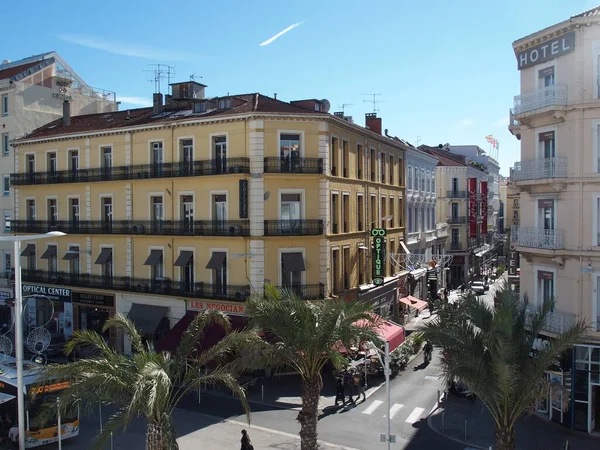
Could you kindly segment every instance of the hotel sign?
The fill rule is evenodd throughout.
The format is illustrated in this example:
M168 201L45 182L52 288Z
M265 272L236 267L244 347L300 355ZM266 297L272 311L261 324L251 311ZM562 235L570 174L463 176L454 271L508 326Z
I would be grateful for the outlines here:
M373 253L372 257L373 261L373 284L380 286L384 284L385 268L385 242L386 230L384 229L376 228L371 230L371 235L373 238Z
M521 70L550 60L574 50L575 42L575 32L573 31L527 49L517 54L518 70Z
M511 245L509 252L508 263L508 272L509 276L516 276L518 275L517 271L519 263L519 255L514 245Z

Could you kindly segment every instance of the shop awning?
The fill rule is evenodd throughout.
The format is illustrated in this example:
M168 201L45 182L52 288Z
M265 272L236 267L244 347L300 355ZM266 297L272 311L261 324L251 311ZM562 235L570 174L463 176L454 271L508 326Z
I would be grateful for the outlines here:
M162 259L163 254L162 250L151 250L150 254L144 263L144 265L154 266L160 263Z
M156 351L164 351L175 352L185 332L198 313L197 311L187 311L185 315L178 322L165 336L156 346ZM205 328L203 336L198 345L198 350L205 350L217 344L226 334L225 330L216 325L210 325ZM240 331L247 327L248 318L244 316L229 316L232 330L236 331Z
M374 329L382 340L389 342L389 348L390 352L397 348L401 344L405 341L405 332L403 327L395 323L385 319L377 315L372 314L374 320L376 324ZM365 321L361 320L355 322L355 325L360 326L366 326Z
M174 266L181 267L185 267L192 258L193 256L193 252L191 251L181 251L179 256L174 263Z
M214 252L211 257L206 267L207 269L216 270L220 269L226 257L226 253L224 252Z
M57 247L52 245L53 246L48 246L45 252L42 254L41 259L50 259L56 256L57 254Z
M407 296L407 297L400 298L399 301L400 302L410 307L417 309L418 311L422 311L424 309L428 306L427 302L424 301L411 296Z
M282 260L283 270L290 272L302 272L306 270L303 258L302 253L298 252L292 253L282 253Z
M111 258L112 256L112 249L110 248L102 248L101 252L95 262L95 264L100 265L106 264Z
M26 248L22 251L21 256L26 257L34 255L36 250L35 244L27 244Z
M411 253L405 244L403 240L399 240L400 244L404 251L407 255L410 255Z
M68 261L77 259L79 256L79 252L75 251L67 251L63 257L62 259Z
M165 315L169 307L150 305L145 305L137 303L133 303L127 317L132 321L141 334L154 334L160 322Z

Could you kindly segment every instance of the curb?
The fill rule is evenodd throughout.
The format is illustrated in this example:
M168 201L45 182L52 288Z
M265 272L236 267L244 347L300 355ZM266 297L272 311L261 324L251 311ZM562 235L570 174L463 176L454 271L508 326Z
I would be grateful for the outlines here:
M430 429L434 432L440 436L444 438L463 445L482 450L489 450L489 446L485 447L475 444L470 443L450 436L448 436L443 433L437 428L432 424L432 414L436 411L442 408L438 405L442 400L444 394L442 393L430 411L427 418L427 424Z

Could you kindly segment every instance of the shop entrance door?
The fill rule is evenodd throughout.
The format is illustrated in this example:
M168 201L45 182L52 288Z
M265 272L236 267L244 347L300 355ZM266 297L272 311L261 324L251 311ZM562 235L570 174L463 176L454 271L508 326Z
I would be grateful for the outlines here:
M106 333L102 333L102 328L104 324L109 317L109 311L101 309L93 308L89 308L80 307L80 328L85 330L94 331L101 335L104 335L108 337L108 330Z
M591 400L589 404L589 415L588 432L592 433L592 432L596 433L600 432L600 420L597 424L595 418L596 412L600 407L600 385L594 384L590 384L590 391Z

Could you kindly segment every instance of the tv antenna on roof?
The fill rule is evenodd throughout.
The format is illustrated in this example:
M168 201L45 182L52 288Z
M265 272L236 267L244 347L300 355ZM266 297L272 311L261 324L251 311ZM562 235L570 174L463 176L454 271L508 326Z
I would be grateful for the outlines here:
M382 95L379 93L375 93L371 94L363 94L361 95L373 97L372 100L363 100L363 102L370 103L374 104L373 105L373 113L375 113L379 111L378 107L377 109L377 104L385 102L385 101L378 100L376 97Z
M175 74L175 67L163 64L148 64L152 69L146 69L145 72L150 72L152 75L148 81L155 84L155 93L161 93L161 82L166 79L169 85L171 80L171 79Z
M191 73L190 77L189 75L190 81L195 81L196 75L194 72L192 75ZM203 77L201 76L198 78L202 79Z
M350 106L352 106L356 104L352 104L344 103L338 107L341 109L342 113L345 113L345 107Z

